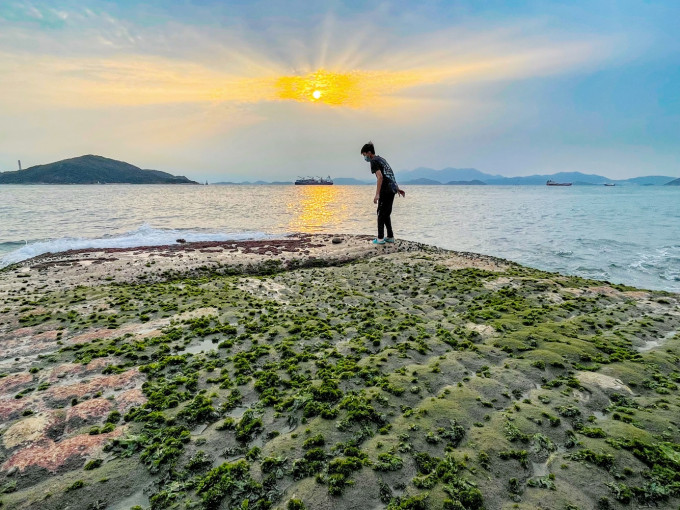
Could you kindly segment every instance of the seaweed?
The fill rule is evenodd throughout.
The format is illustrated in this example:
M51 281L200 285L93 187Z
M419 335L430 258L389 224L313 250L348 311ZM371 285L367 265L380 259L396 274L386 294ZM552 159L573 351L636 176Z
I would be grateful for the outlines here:
M514 459L519 461L521 466L528 469L528 454L526 450L505 450L499 452L499 457L504 460Z
M400 470L403 466L403 460L399 457L393 455L389 453L382 453L378 455L377 461L373 464L373 469L377 471L395 471Z
M247 507L259 510L269 508L270 503L265 494L265 490L262 484L258 483L250 476L248 464L244 459L233 463L226 462L211 470L203 476L199 478L196 484L196 493L200 496L205 510L217 510L226 499L228 506L233 502L241 502L245 500L249 503Z
M258 433L262 430L263 426L261 418L255 418L253 411L249 409L246 411L241 419L235 427L235 436L237 440L244 443L248 442Z

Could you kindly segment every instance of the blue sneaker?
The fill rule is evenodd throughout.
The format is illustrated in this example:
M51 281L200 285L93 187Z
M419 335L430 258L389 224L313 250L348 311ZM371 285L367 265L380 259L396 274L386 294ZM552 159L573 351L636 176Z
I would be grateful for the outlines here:
M392 237L385 237L384 240L387 243L394 243L395 241L396 240Z
M383 239L379 239L377 238L373 240L372 243L378 245L378 244L381 245L385 244L386 241Z

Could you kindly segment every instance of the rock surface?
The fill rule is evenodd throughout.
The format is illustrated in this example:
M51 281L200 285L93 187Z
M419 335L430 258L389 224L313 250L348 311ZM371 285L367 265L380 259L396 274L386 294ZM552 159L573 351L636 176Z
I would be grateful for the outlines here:
M116 508L122 504L155 508L243 508L286 508L290 500L299 500L309 509L354 508L526 508L626 508L653 505L676 509L680 503L680 394L680 302L677 295L636 289L535 270L493 257L448 251L399 239L394 245L373 246L369 237L300 234L277 240L207 243L47 254L0 271L0 499L6 509Z

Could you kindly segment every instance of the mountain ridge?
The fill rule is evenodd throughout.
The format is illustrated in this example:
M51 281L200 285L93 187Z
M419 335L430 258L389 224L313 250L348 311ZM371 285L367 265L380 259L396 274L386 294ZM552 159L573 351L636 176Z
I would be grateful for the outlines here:
M159 170L143 169L125 162L90 154L46 164L33 166L23 170L0 172L0 184L195 184L200 184L183 176L177 176ZM611 179L601 175L578 172L559 172L552 174L535 174L527 176L506 177L498 174L489 174L473 168L460 168L448 167L438 170L425 167L396 172L397 182L406 185L544 185L547 180L553 180L557 182L572 182L575 186L612 184L625 185L680 185L680 178L658 175L641 176L625 179ZM350 177L335 177L335 185L367 185L376 182ZM271 182L260 180L255 182L240 182L220 181L211 184L252 184L256 185L275 184L292 184L292 181L275 181Z
M552 174L535 174L527 176L504 177L500 175L488 174L472 168L457 168L449 167L439 170L422 167L416 169L397 172L396 176L399 183L423 178L442 183L451 181L460 182L478 181L491 185L543 185L548 180L553 180L559 182L572 182L576 185L602 185L606 183L648 185L659 185L666 184L674 180L674 177L664 176L643 176L626 179L612 179L596 174L587 174L580 172L559 172Z

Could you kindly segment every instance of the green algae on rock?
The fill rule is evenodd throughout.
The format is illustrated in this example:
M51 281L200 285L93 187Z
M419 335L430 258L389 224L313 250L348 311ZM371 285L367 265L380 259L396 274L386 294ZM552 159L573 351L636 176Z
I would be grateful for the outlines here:
M343 236L343 243L332 244L332 236L300 236L281 240L51 255L11 267L0 274L0 487L0 500L8 508L107 508L125 500L149 508L458 508L621 508L632 504L677 507L680 502L680 396L680 301L676 295L641 290L539 271L494 258L446 251L410 242L375 248L359 237Z

